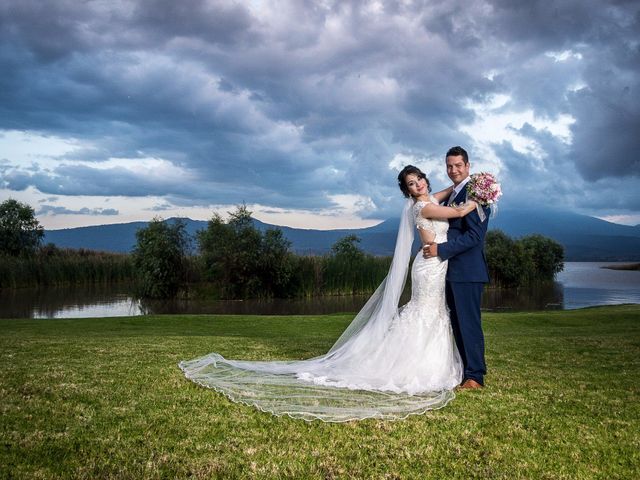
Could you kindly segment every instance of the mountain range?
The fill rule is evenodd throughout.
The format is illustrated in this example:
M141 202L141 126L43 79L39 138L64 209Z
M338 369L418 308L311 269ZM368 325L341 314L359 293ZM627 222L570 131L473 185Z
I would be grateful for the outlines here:
M640 261L640 225L632 226L616 224L592 217L566 211L530 210L504 210L490 220L490 229L499 229L514 238L532 234L542 234L564 245L566 261ZM279 228L292 245L292 250L299 254L323 254L329 252L332 245L339 239L350 234L355 234L361 239L360 248L373 255L392 255L399 219L387 219L376 226L358 229L320 230L306 229L269 225L254 218L254 224L258 229ZM135 234L137 230L146 226L148 222L131 222L119 224L101 225L46 231L44 241L62 248L80 248L116 252L130 252L136 244ZM188 233L193 236L199 230L206 228L207 221L184 219Z

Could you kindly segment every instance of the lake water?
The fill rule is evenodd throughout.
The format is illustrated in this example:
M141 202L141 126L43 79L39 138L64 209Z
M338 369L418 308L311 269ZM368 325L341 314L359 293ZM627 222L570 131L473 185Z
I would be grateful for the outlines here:
M131 297L126 286L25 289L0 292L0 318L63 318L108 317L172 313L209 313L274 315L283 314L323 314L358 311L366 301L369 296L322 297L306 299L280 300L211 301L201 300L162 302L141 302ZM482 309L492 311L572 309L590 306L629 303L640 303L640 271L629 271L605 269L600 267L617 263L577 262L566 262L564 271L559 274L555 283L543 287L503 290L485 289Z

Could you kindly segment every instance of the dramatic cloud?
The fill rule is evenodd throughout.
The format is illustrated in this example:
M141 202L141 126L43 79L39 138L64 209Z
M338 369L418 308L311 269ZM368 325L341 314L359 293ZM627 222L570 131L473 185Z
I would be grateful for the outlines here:
M118 212L130 211L132 202L139 203L141 214L247 203L262 206L256 211L306 219L329 212L374 219L396 215L402 200L394 181L397 169L412 161L427 169L437 187L444 187L443 152L458 143L468 148L474 168L495 171L504 182L503 208L529 203L547 207L564 206L590 214L634 218L640 214L636 189L640 163L634 154L640 148L640 3L585 0L551 1L492 1L248 2L193 0L86 2L25 0L0 4L0 193L40 201L53 195L57 199L40 208L44 216L112 211L96 203L110 201Z
M63 215L92 215L96 216L105 215L107 216L112 215L117 215L119 214L118 210L112 209L91 209L84 207L78 210L71 210L64 207L60 207L48 205L42 205L36 213L36 215L44 215L48 214Z

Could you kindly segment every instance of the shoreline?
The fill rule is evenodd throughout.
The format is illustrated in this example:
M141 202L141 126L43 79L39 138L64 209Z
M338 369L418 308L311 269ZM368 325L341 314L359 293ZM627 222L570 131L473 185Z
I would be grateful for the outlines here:
M628 263L630 264L614 265L607 265L600 267L606 269L616 270L635 271L640 270L640 263Z

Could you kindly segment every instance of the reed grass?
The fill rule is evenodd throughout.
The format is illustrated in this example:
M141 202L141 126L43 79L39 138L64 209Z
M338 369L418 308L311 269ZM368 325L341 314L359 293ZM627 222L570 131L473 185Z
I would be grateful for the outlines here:
M25 257L0 256L0 288L15 288L49 286L106 284L121 282L135 282L137 278L131 255L87 250L56 249L51 253L44 250L33 256ZM374 291L386 274L390 263L390 257L363 256L359 261L345 263L331 256L304 256L290 255L292 273L288 288L288 297L304 297L326 295L341 295L364 294ZM204 292L209 296L224 298L219 292L215 292L215 284L208 283L201 289L197 286L203 282L205 277L199 257L187 257L187 281L190 285L190 290Z
M391 257L377 257L368 255L351 262L345 262L338 258L330 256L297 256L294 261L294 276L292 280L294 296L305 297L323 295L348 295L372 293L376 289L387 274L391 261Z
M15 288L49 286L109 284L133 280L135 274L131 255L125 254L99 252L88 250L57 249L53 251L43 250L32 256L17 257L9 256L0 256L0 288Z

